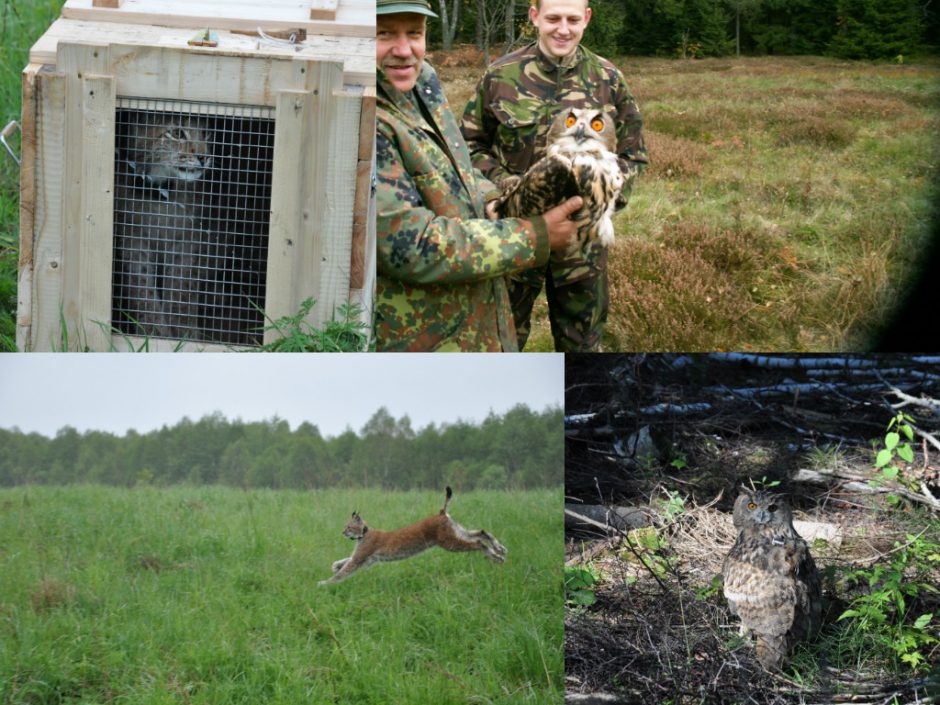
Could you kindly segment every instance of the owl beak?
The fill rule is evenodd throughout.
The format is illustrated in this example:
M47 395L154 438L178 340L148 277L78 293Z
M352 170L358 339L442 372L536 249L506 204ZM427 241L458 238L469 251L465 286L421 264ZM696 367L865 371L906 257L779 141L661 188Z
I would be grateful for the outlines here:
M585 141L585 130L584 125L578 125L575 134L575 138L578 143Z
M764 509L759 509L755 514L755 520L760 524L765 524L770 522L771 516L769 512Z

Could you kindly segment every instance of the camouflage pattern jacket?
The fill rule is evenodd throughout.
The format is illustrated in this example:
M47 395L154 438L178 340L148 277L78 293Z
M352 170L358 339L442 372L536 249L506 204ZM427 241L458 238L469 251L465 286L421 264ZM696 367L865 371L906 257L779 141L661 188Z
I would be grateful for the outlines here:
M626 205L635 177L648 161L642 134L642 119L622 73L612 63L581 46L569 57L559 62L546 57L536 42L500 58L490 66L479 83L475 98L467 105L463 118L462 130L472 156L473 164L488 178L496 183L512 174L521 174L544 154L546 135L560 107L594 107L603 109L617 126L619 163L626 179L618 206Z
M414 90L406 94L396 90L378 70L376 145L377 191L377 273L375 315L376 350L391 351L484 351L517 350L517 343L505 279L506 275L548 263L548 235L543 218L484 220L485 195L494 193L496 187L475 173L466 146L434 70L425 62Z

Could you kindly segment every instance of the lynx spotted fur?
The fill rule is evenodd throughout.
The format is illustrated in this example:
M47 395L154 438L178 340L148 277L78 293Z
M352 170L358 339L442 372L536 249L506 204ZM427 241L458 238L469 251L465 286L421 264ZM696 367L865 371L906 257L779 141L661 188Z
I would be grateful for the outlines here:
M500 563L504 561L507 550L495 537L483 530L466 530L446 513L453 491L447 486L445 504L438 514L426 518L409 526L389 532L375 530L368 527L356 511L342 532L345 536L358 542L351 556L332 563L333 576L317 584L321 585L342 581L354 572L376 561L388 561L405 559L435 546L454 552L481 551L494 562Z

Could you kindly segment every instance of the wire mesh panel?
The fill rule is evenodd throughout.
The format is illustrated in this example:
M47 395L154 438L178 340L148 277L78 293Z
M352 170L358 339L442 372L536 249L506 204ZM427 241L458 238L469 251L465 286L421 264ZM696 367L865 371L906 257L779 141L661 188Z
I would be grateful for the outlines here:
M237 345L260 345L264 323L267 251L273 163L274 121L272 108L119 97L116 116L112 328L123 334Z

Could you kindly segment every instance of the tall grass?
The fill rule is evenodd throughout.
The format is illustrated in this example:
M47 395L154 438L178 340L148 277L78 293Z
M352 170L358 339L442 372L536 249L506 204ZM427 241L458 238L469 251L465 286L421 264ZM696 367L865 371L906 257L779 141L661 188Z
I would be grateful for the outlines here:
M940 64L871 64L810 57L792 58L769 57L725 60L678 61L632 58L617 61L641 107L651 163L635 187L630 206L614 219L618 235L609 263L611 305L604 345L607 350L696 350L735 349L815 351L868 348L903 296L928 249L932 223L940 215L935 199L940 151ZM445 88L455 112L462 112L480 74L479 64L457 65L438 55ZM539 300L528 350L552 349L545 304Z
M506 564L496 566L479 554L451 554L436 549L408 560L369 567L337 585L317 587L316 582L330 576L330 563L349 554L353 545L340 532L350 513L357 508L372 526L386 529L406 524L440 509L444 493L242 491L222 488L122 489L83 486L66 488L32 487L0 491L0 703L347 703L384 705L426 703L559 703L562 677L561 491L455 494L450 513L465 526L490 530L510 549Z

